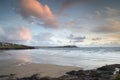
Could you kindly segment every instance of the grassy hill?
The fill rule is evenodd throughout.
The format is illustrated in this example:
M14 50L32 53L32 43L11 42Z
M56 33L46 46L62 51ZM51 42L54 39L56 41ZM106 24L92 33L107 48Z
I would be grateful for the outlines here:
M4 50L17 49L34 49L34 47L30 46L23 45L10 43L6 43L0 42L0 50Z

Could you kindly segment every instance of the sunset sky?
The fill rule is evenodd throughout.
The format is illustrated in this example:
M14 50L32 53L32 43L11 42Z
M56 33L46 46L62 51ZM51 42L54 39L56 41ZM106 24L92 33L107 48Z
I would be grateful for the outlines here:
M37 46L47 46L66 45L89 46L120 46L120 0L0 0L0 42L9 42L23 44Z

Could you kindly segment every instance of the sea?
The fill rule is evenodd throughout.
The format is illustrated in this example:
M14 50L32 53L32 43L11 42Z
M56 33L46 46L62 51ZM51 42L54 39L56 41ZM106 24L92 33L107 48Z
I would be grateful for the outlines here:
M99 67L105 65L116 64L120 64L120 47L81 47L77 48L47 48L35 49L19 50L0 50L0 61L14 60L13 62L15 63L14 61L19 61L19 63L15 64L10 64L13 65L18 66L25 65L29 63L46 64L53 64L63 66L71 66L80 67L84 69L91 69ZM1 63L0 63L0 67L6 65ZM10 63L12 63L11 61Z

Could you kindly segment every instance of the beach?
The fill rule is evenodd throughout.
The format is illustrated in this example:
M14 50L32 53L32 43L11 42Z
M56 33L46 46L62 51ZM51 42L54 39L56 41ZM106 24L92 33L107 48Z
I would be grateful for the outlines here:
M43 64L27 63L22 64L24 63L20 64L19 64L15 66L11 66L13 65L6 67L0 68L0 80L119 80L120 78L120 71L118 69L120 69L120 64L108 65L100 67L96 69L86 70L84 70L78 67L68 66L61 66L49 64ZM117 69L117 73L115 70Z
M57 77L61 76L67 72L73 70L79 70L80 68L79 67L67 66L63 66L48 64L41 64L29 63L25 63L17 64L18 62L17 61L15 62L14 60L13 64L9 64L10 62L10 60L6 61L8 60L4 61L0 61L1 65L3 64L6 65L4 68L3 66L1 67L0 68L0 75L3 75L16 74L16 77L22 77L29 76L35 74L41 74L39 75L44 76ZM10 66L6 66L8 65Z
M40 74L40 77L38 78L41 78L45 76L49 76L50 78L50 80L52 80L52 78L57 78L57 80L59 80L59 78L62 78L62 80L69 80L66 78L74 78L71 80L76 80L76 75L77 77L77 79L83 80L80 78L86 78L87 75L87 79L92 79L96 78L100 80L111 80L108 78L112 78L109 76L113 76L113 71L114 73L115 68L120 68L120 66L115 66L112 70L94 70L96 69L107 64L109 65L112 64L118 64L120 61L119 56L120 56L119 52L120 52L119 48L62 48L58 49L54 48L56 49L46 49L20 50L1 50L0 53L0 79L7 77L5 78L11 77L11 73L13 77L14 73L15 75L15 80L19 80L16 78L20 78L20 80L25 80L21 78L35 78L36 78L35 74ZM8 79L4 79L2 80L6 80ZM68 75L65 74L68 73ZM90 73L89 75L87 74ZM98 76L96 75L99 74ZM108 76L107 78L105 77ZM35 79L38 80L40 79ZM105 71L105 75L104 73ZM30 80L32 79L28 79ZM103 77L100 77L101 76Z

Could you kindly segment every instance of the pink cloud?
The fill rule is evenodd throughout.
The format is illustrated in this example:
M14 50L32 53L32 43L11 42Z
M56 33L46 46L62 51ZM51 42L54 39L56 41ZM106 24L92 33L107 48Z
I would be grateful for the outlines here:
M49 26L55 28L53 27L58 27L58 22L55 17L51 10L50 11L50 7L47 5L42 5L39 1L35 0L19 0L20 2L20 14L26 19L34 17L35 18L38 20L40 20L43 24L43 25L48 27Z
M28 28L22 27L21 27L18 35L19 35L20 40L23 40L28 41L32 39L30 30Z
M0 28L3 32L4 33L0 34L0 41L5 42L18 42L16 43L20 42L24 42L29 41L32 39L31 30L30 32L29 28L22 26L24 27L22 27L17 28L19 27L15 28L17 27L12 27L6 28L2 27Z

